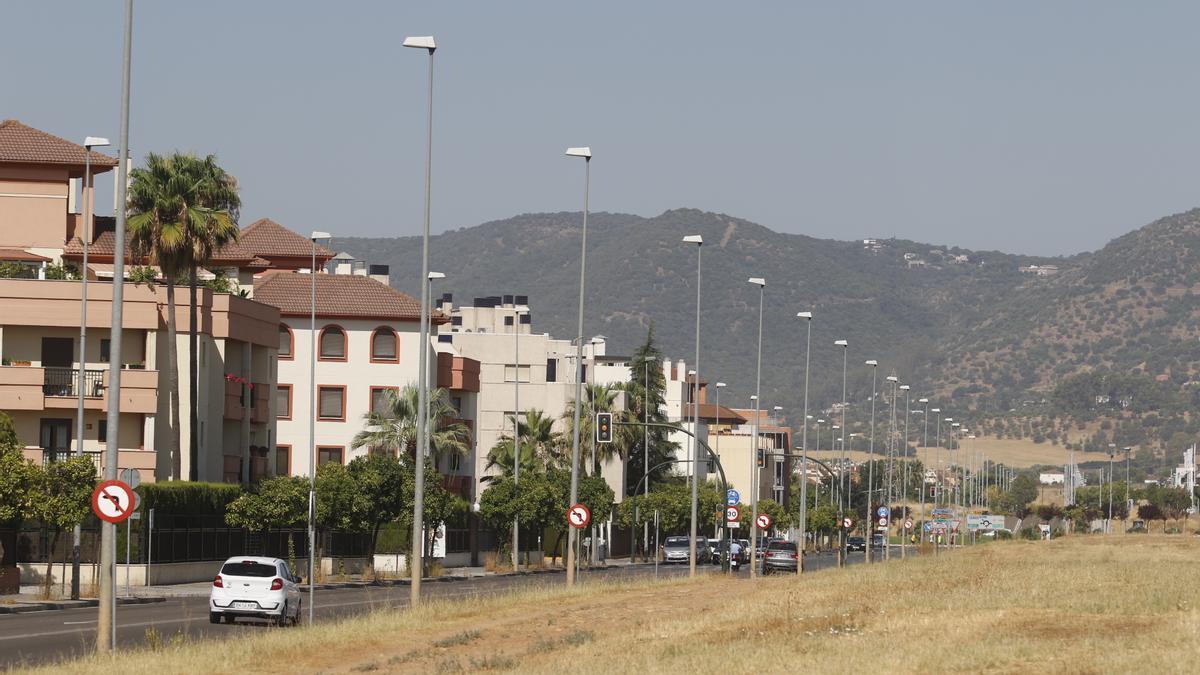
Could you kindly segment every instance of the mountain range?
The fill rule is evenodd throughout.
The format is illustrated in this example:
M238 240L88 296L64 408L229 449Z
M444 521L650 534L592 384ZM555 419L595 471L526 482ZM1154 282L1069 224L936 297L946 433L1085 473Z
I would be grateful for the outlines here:
M763 406L783 405L792 424L801 417L806 327L796 312L813 311L810 413L841 400L843 354L833 341L848 339L848 397L852 404L870 400L871 374L864 360L878 359L880 387L889 373L912 385L913 399L928 395L948 411L1001 409L1010 399L1053 387L1056 378L1098 363L1128 364L1128 345L1140 339L1128 332L1168 318L1170 310L1200 294L1200 272L1186 271L1200 243L1200 212L1177 215L1121 238L1096 253L1052 258L983 251L897 239L839 241L778 232L735 216L678 208L650 218L614 212L589 215L585 335L606 335L610 353L631 353L654 325L656 340L666 355L692 363L696 302L696 249L680 240L691 233L703 235L700 373L705 380L728 382L722 404L748 407L754 386L759 290L746 279L765 277L762 382ZM526 214L432 236L430 268L447 274L434 293L452 292L459 305L478 297L513 293L529 295L535 330L566 338L575 333L582 216L576 212ZM368 262L390 264L392 285L415 296L419 291L420 237L337 239L333 247ZM1020 269L1055 265L1058 274L1042 277ZM1187 329L1182 321L1150 341L1154 344ZM1196 358L1181 351L1165 359L1173 370L1184 371L1178 359ZM1151 295L1158 304L1148 315L1132 308ZM1146 368L1162 367L1158 356L1148 360Z

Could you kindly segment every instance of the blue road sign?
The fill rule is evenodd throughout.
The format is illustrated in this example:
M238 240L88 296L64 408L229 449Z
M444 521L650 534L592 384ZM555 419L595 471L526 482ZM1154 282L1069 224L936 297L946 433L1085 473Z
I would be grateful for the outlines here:
M880 506L877 510L877 516L881 518L888 518L890 514L889 508L885 506Z
M932 523L928 522L926 522L923 527L926 532L931 532L932 530Z
M726 499L727 497L727 505L737 505L740 500L740 493L735 489L731 488L727 490Z

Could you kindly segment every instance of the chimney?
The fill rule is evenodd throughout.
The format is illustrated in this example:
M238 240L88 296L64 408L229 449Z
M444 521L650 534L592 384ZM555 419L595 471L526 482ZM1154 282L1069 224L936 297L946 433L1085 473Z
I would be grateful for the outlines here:
M367 271L369 277L386 285L390 286L389 266L380 264L370 264Z
M333 258L334 268L334 274L339 275L350 275L354 266L355 259L347 253L343 252Z
M680 358L676 363L676 370L674 379L681 381L686 381L687 375L686 361Z

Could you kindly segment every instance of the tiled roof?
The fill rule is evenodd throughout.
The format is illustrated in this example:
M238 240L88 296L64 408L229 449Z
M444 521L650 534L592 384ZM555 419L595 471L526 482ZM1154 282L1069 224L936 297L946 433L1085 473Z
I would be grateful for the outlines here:
M23 124L16 120L9 119L0 121L0 163L48 164L84 166L86 149L82 146ZM113 167L117 165L117 159L92 151L91 162L96 167Z
M699 413L700 419L707 421L711 420L716 421L719 409L719 419L721 423L737 424L744 424L748 420L733 410L722 406L716 406L715 404L701 403L699 406ZM685 416L691 413L692 408L692 404L687 404L684 411Z
M269 259L275 257L308 258L312 256L313 248L313 241L267 218L262 218L242 229L239 241L241 245L258 256ZM320 262L334 257L334 252L318 244L316 248L316 256Z
M30 252L18 249L0 249L0 261L11 262L45 262L51 260L51 258L44 257Z
M227 244L213 254L211 264L215 266L227 265L229 266L240 265L250 266L255 259L254 254L247 250L237 242L232 242ZM89 245L89 255L104 257L113 257L115 250L115 235L113 231L107 230L99 233L94 242ZM82 241L78 237L70 239L64 249L63 255L70 258L82 256ZM126 245L127 256L129 249L127 240Z
M369 277L356 275L340 275L320 273L316 275L317 315L325 317L352 318L371 318L393 320L419 320L420 310L419 301ZM287 316L308 316L311 311L311 290L313 277L308 274L279 272L264 275L256 280L253 299L279 308L281 314ZM446 318L436 311L433 315L433 323L444 323Z

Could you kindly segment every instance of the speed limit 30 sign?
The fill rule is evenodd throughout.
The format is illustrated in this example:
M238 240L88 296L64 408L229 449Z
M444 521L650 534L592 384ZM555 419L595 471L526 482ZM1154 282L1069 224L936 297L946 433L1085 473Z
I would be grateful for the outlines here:
M730 505L725 509L725 514L727 522L735 522L740 520L740 508L736 505Z

